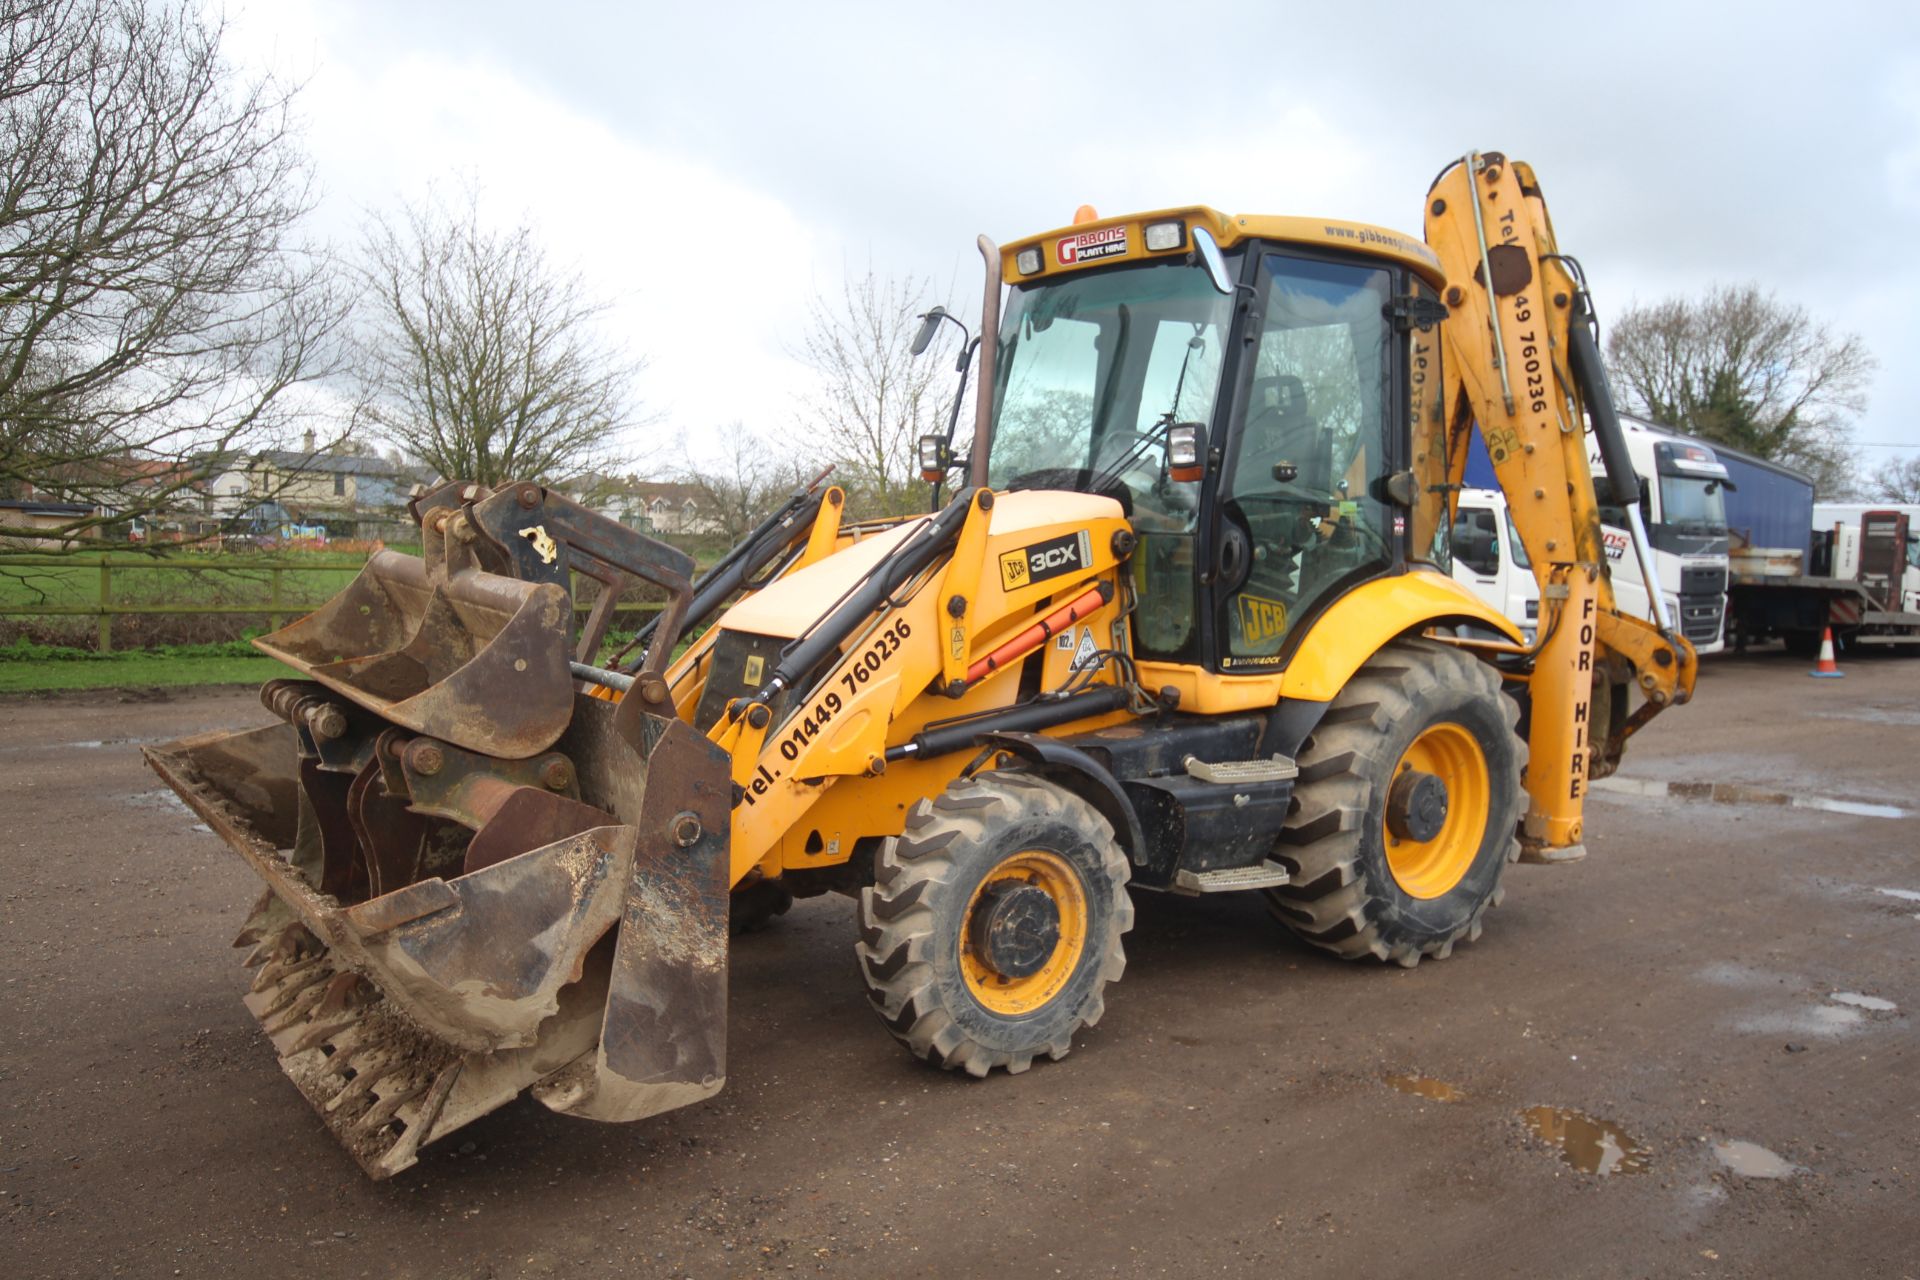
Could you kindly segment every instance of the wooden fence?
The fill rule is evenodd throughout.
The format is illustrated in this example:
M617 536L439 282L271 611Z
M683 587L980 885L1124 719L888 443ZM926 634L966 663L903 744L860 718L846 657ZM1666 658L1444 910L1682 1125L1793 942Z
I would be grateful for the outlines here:
M277 630L289 619L316 610L337 592L337 588L315 598L285 594L285 576L290 573L307 576L330 571L342 574L343 581L358 570L355 566L318 564L285 558L270 559L210 557L200 562L182 559L103 554L73 555L0 555L0 570L67 570L69 579L82 574L89 585L85 600L58 602L14 602L0 597L0 617L97 617L96 647L101 653L111 652L113 618L131 615L265 615L270 629ZM115 600L115 576L132 572L168 572L191 574L267 574L267 594L264 600L206 602L168 599L159 602ZM622 602L615 606L616 615L629 618L657 613L661 606L655 602ZM579 575L575 575L574 590L576 613L585 615L592 601L581 601Z

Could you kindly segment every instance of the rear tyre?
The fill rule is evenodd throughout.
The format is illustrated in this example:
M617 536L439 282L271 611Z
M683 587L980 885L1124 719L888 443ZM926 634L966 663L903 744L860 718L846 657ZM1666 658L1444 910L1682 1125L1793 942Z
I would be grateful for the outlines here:
M1268 891L1269 906L1280 921L1304 940L1344 958L1373 958L1412 967L1423 957L1445 958L1457 942L1479 937L1484 912L1502 898L1500 880L1507 864L1518 859L1526 747L1516 734L1518 706L1502 692L1497 671L1463 651L1427 641L1391 643L1366 663L1335 699L1298 758L1300 779L1276 855L1293 873L1290 884Z
M1068 1054L1074 1033L1097 1022L1104 1010L1104 988L1125 969L1121 937L1133 924L1133 907L1125 889L1129 867L1106 819L1079 797L1036 776L1000 771L955 781L939 796L913 806L901 836L881 849L875 883L861 893L859 957L872 1004L892 1034L916 1056L944 1068L982 1076L997 1067L1023 1072L1038 1054L1057 1060Z

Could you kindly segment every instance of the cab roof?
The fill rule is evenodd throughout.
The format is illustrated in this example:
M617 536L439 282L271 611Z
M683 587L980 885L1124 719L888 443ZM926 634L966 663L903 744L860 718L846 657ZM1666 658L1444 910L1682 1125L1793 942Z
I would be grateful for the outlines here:
M1421 239L1376 226L1343 220L1264 215L1227 215L1206 206L1188 206L1086 221L1001 245L1003 279L1010 285L1044 279L1066 272L1125 261L1141 261L1184 254L1192 248L1191 227L1205 227L1224 250L1244 240L1259 239L1356 252L1393 261L1410 268L1438 290L1446 284L1438 257ZM1144 233L1148 227L1173 222L1182 224L1177 242L1164 249L1148 250ZM1021 251L1039 249L1039 270L1022 273L1017 264Z

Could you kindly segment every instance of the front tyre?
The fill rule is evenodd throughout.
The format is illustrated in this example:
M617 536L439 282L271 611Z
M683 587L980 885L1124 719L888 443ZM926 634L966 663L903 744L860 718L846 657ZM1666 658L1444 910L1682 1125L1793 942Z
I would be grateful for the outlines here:
M859 909L861 938L856 948L872 1003L892 1034L918 1058L980 1077L997 1067L1023 1072L1040 1053L1057 1060L1068 1054L1075 1031L1099 1021L1105 989L1125 968L1120 936L1132 926L1133 908L1125 888L1129 868L1107 821L1081 798L1035 775L999 771L954 781L942 794L911 809L903 835L883 845L874 885L862 891Z
M1276 855L1293 873L1289 885L1267 891L1275 916L1306 941L1345 958L1371 957L1413 967L1423 956L1446 957L1458 941L1478 938L1484 913L1502 897L1500 879L1507 864L1517 859L1526 748L1515 732L1519 708L1502 691L1497 671L1466 652L1427 640L1391 643L1368 661L1337 696L1299 756L1300 779Z

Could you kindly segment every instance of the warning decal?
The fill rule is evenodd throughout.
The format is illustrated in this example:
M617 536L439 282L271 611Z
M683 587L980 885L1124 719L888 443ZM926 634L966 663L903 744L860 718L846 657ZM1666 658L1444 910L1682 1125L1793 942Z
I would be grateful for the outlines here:
M1073 265L1126 254L1128 247L1126 226L1120 226L1062 237L1056 242L1057 261L1063 265Z
M1081 671L1099 665L1098 651L1092 628L1088 627L1081 630L1081 637L1070 666L1072 671Z

